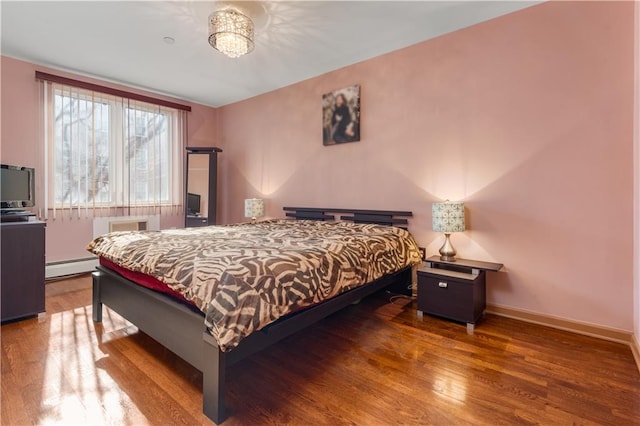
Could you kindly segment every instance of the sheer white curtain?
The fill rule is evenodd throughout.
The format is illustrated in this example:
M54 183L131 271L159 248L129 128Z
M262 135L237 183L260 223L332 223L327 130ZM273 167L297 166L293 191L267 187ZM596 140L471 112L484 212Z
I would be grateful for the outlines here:
M186 143L186 125L187 111L116 95L49 81L42 79L43 131L42 165L40 199L40 216L46 218L165 214L181 214L183 210L183 154Z

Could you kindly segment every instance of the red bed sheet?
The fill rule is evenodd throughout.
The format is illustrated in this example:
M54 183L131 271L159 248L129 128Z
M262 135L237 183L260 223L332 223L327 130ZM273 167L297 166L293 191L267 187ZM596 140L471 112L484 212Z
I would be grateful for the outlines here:
M201 312L194 303L188 300L180 293L172 289L162 282L154 277L136 271L132 271L122 267L104 258L100 257L99 260L100 265L118 273L125 278L135 283L144 287L167 295L185 304L195 310Z

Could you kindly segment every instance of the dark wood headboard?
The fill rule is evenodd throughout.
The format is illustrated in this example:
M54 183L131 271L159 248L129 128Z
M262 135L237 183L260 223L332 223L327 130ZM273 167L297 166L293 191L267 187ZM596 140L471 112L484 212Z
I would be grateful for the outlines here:
M412 212L406 211L372 210L348 209L320 208L298 207L283 207L286 216L292 218L299 220L304 219L312 220L331 221L340 220L347 221L351 221L355 223L364 223L388 225L395 226L406 229L408 222L406 217L412 217Z

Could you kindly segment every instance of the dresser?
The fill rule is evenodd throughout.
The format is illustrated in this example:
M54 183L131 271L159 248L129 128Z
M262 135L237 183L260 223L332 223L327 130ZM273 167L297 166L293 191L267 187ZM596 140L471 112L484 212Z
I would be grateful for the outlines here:
M38 221L21 221L19 222L2 222L0 226L1 256L0 275L1 321L3 322L35 315L45 311L45 223Z

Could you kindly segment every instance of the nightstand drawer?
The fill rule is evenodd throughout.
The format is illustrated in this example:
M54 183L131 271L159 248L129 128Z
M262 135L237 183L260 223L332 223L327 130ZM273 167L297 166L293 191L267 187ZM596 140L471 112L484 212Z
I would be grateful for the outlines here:
M482 314L485 308L485 281L483 272L478 275L451 273L450 271L434 269L430 269L428 273L423 270L418 270L417 309L426 313L466 323L474 323Z
M188 227L197 227L208 226L208 219L207 217L195 216L187 216L186 225Z

